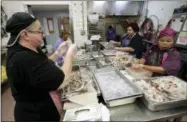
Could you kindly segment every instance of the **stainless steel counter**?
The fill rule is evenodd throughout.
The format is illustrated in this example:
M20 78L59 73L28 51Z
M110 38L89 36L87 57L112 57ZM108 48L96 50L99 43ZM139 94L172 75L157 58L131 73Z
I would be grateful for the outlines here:
M165 111L152 112L146 108L146 106L138 99L135 103L126 105L118 106L119 107L108 108L110 109L110 113L111 117L110 116L111 121L147 121L164 120L179 117L183 117L181 116L187 115L187 107L183 107L179 108L164 110Z

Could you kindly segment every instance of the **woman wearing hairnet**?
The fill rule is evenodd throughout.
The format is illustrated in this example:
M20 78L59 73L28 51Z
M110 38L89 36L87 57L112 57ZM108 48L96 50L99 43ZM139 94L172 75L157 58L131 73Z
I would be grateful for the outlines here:
M43 34L40 22L36 19L27 13L21 12L17 13L13 14L11 18L7 22L6 29L11 35L7 46L8 50L6 66L7 70L8 80L11 87L12 94L16 102L14 112L15 121L60 121L60 116L59 112L62 110L62 106L60 106L59 101L55 99L56 91L61 89L69 83L63 80L68 77L71 71L72 65L72 61L76 52L76 44L70 45L69 50L66 43L62 43L52 56L49 58L44 54L42 52L38 47L42 44L43 40ZM64 65L60 68L56 67L54 61L60 56L64 54L66 52L66 56L64 61Z
M177 74L180 69L180 55L178 51L173 47L174 43L174 38L176 33L173 29L166 27L168 28L166 28L160 32L160 34L158 38L158 42L152 45L154 46L150 47L144 55L143 57L140 61L141 64L133 64L132 67L137 68L143 68L152 72L153 72L153 76L173 75L177 75Z

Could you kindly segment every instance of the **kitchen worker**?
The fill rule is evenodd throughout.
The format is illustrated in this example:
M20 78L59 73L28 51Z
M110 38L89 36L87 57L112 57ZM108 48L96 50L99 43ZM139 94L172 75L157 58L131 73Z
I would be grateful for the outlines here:
M180 55L178 51L173 47L174 43L174 38L176 33L173 29L166 27L168 28L166 28L160 32L160 34L158 38L158 42L150 47L144 55L142 59L140 61L141 64L133 64L132 67L137 68L142 68L150 71L153 72L153 76L173 75L177 75L177 74L180 69Z
M108 42L112 40L115 40L116 34L116 33L115 29L111 26L109 26L107 32L106 36L107 34L107 40Z
M70 46L71 42L71 40L67 37L69 37L69 33L65 31L62 31L60 34L60 36L56 43L54 45L54 51L56 51L60 45L61 44L66 41L67 41ZM63 61L63 57L65 56L60 56L56 61L57 65L62 66Z
M8 42L7 47L8 48L6 65L9 84L10 84L12 93L16 103L15 104L14 113L15 121L60 121L60 115L58 107L55 103L57 103L54 98L54 91L64 88L68 84L67 80L63 81L70 75L72 66L72 61L76 52L76 45L74 44L67 48L66 49L67 43L61 44L54 54L49 58L38 48L43 42L43 34L41 25L38 20L27 13L23 12L17 12L11 16L7 22L6 27L6 31L10 33L11 36ZM66 56L64 61L64 65L60 68L56 67L54 61L60 56L64 54L66 52Z
M139 32L139 28L137 24L138 23L130 23L127 28L127 34L126 36L122 38L121 42L117 43L116 42L112 42L113 44L118 45L119 45L120 43L121 47L116 47L115 49L118 51L123 51L128 52L133 55L135 55L136 58L141 58L142 56L143 50L144 52L144 47L141 36L140 36L138 32Z

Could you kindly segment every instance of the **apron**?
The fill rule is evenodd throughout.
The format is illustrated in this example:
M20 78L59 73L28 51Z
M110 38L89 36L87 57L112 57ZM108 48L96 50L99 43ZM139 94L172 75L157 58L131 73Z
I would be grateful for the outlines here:
M128 47L129 44L132 39L136 34L132 35L134 36L130 36L128 35L124 37L123 38L121 42L122 47Z
M130 42L130 39L128 37L124 37L121 42L122 47L127 47Z
M157 42L156 44L155 42L149 51L149 55L150 55L147 60L148 60L150 65L152 65L159 66L163 64L167 58L171 50L172 52L173 48L167 50L163 52L159 52L161 51L158 52L159 51L154 52L153 52L152 48L155 46L158 46Z
M49 92L49 94L51 97L60 115L62 114L63 110L62 104L61 101L61 90L55 90L57 91L53 91Z

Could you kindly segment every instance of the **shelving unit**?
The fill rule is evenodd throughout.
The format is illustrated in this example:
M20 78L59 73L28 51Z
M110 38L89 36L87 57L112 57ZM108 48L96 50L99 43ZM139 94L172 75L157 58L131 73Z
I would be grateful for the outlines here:
M104 39L105 34L104 31L105 26L104 21L103 19L99 19L99 20L98 24L94 24L88 23L88 28L89 32L88 30L89 35L89 39L92 35L100 35L101 37L99 41L103 41Z

